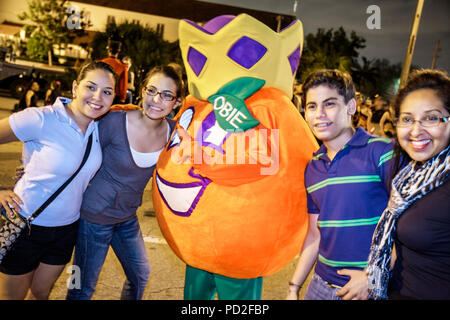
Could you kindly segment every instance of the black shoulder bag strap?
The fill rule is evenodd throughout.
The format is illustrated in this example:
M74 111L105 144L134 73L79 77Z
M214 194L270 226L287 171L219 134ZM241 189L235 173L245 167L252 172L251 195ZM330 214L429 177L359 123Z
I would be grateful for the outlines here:
M84 156L81 163L79 167L76 171L63 185L59 187L59 189L54 192L53 195L48 198L28 219L28 224L32 222L55 198L59 195L68 184L72 181L82 168L87 160L90 153L91 148L92 144L92 137L93 133L91 133L89 137L88 143L85 152Z

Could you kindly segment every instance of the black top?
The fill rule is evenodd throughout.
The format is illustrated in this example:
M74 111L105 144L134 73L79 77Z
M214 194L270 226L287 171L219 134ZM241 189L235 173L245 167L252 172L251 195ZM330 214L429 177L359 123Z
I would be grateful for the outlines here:
M19 102L19 106L20 110L23 110L29 106L27 106L26 101L26 96L28 92L29 91L26 91L21 98ZM37 107L38 98L37 94L33 91L33 95L31 97L30 101L30 105L29 107Z
M450 299L450 179L442 185L417 201L401 215L397 223L397 229L395 237L395 244L397 252L397 257L390 285L390 298L438 299Z
M55 90L51 90L51 92L47 99L44 101L44 105L53 105L56 100L61 94L59 90L57 89L53 89Z
M384 110L375 110L372 115L371 122L374 123L379 123L382 117L386 111Z

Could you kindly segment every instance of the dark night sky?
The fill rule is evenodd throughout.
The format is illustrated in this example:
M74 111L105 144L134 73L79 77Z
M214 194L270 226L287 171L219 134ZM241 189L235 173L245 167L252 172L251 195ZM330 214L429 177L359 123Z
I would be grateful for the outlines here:
M375 58L386 58L392 63L403 62L409 40L409 36L418 0L297 0L297 15L303 23L305 35L309 33L316 33L318 28L328 29L332 28L336 29L343 26L347 33L353 30L359 35L366 39L366 48L360 51L360 56L364 56L370 59ZM436 67L450 72L450 0L425 0L416 44L412 63L423 68L430 68L432 61L436 41L440 40L440 51ZM294 0L200 0L203 1L212 2L272 12L287 14L293 14ZM365 12L369 5L376 5L380 7L381 15L381 29L370 30L365 23L370 15Z

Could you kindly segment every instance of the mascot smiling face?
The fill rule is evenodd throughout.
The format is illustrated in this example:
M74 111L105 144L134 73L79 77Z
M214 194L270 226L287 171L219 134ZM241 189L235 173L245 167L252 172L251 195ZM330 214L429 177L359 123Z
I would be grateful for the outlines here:
M299 62L303 38L301 22L297 20L278 33L246 14L236 16L222 16L209 21L202 28L189 21L180 21L180 46L188 77L190 95L186 99L178 115L178 128L161 154L154 174L153 185L153 201L159 225L169 245L179 258L192 267L233 278L253 278L273 274L285 266L301 249L307 230L308 219L304 181L305 166L318 146L304 120L290 101L295 73Z

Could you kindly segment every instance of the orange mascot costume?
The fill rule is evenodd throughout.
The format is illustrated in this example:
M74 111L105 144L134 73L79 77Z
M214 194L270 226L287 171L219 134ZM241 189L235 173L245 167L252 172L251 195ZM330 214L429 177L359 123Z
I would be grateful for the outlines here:
M187 74L190 94L184 102L177 116L178 128L161 154L153 178L153 201L158 221L163 234L175 254L187 264L185 291L185 299L212 299L217 291L220 299L261 299L262 277L279 271L301 250L308 226L304 172L307 163L318 146L304 120L291 102L294 76L299 63L303 41L302 24L298 19L278 33L246 14L235 16L222 16L214 18L201 27L189 21L181 21L179 28L180 45Z

